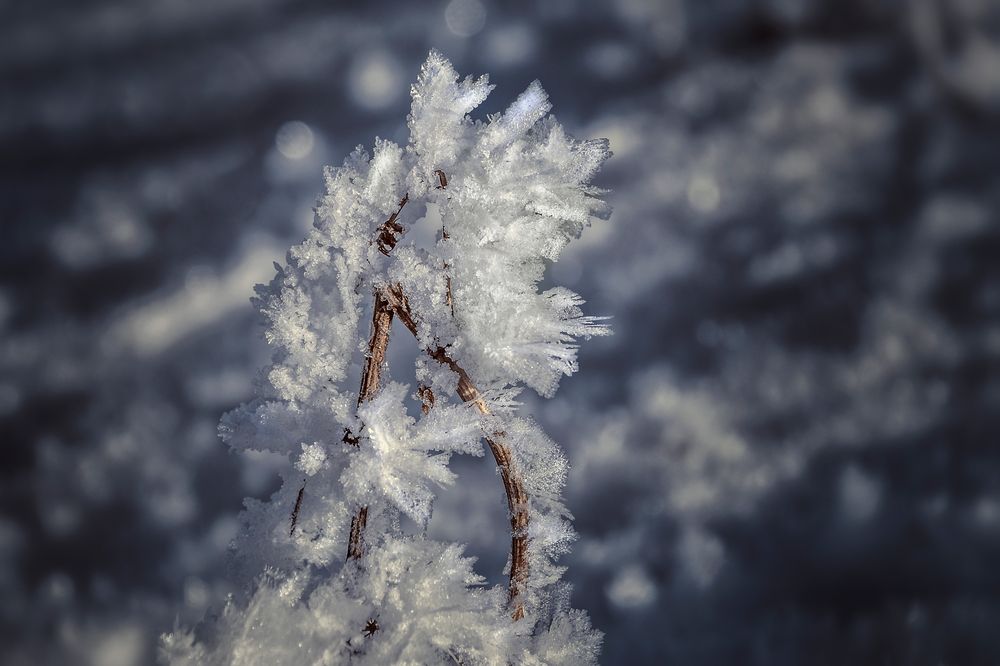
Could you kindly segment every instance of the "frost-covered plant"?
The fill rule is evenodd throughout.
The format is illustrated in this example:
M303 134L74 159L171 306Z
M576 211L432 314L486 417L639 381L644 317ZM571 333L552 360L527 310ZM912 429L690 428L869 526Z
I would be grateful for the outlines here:
M267 339L277 350L254 401L226 415L219 430L235 450L267 450L286 456L282 486L268 502L248 501L234 551L248 593L231 601L220 617L195 629L165 636L161 651L171 663L225 664L430 663L586 663L595 660L602 639L585 614L568 606L568 589L555 562L575 536L560 497L568 464L558 448L532 420L518 415L516 397L525 385L548 398L562 377L577 370L575 339L608 333L598 319L581 314L579 296L562 287L538 291L545 267L593 219L609 211L589 182L609 153L606 141L573 141L549 113L550 105L539 83L532 83L505 112L477 122L468 116L492 91L486 76L461 80L447 59L432 51L413 88L407 148L377 138L371 156L359 147L339 169L329 169L311 235L288 252L287 263L255 300L267 319ZM453 482L448 465L452 453L482 454L484 440L494 456L507 497L512 533L508 588L487 589L460 546L402 534L400 513L426 527L436 487ZM416 360L417 389L385 380L386 351L394 318L411 331L426 354ZM418 229L433 229L436 241L420 248ZM372 293L370 336L359 325ZM409 394L421 402L419 417L408 414ZM361 374L360 390L353 392L351 378Z

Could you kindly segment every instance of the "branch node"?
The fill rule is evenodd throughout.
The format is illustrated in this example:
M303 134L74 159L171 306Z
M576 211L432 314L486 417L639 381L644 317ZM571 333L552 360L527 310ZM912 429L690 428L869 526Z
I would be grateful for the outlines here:
M397 211L391 214L389 218L381 225L377 238L378 249L383 254L387 256L397 243L404 231L403 226L396 221L403 208L408 201L408 192L400 201Z
M421 383L418 387L417 394L422 403L421 408L421 412L425 415L427 415L433 407L435 403L435 396L431 387Z
M486 439L501 475L507 497L511 526L511 565L509 581L509 601L513 609L512 618L519 621L525 614L523 593L527 586L529 570L527 529L530 521L528 496L521 478L517 472L513 450L505 441L505 432L499 431ZM458 375L456 390L462 401L473 403L481 414L488 416L492 413L488 405L466 371L449 355L446 347L438 346L434 349L426 348L426 353L436 361L447 366ZM397 284L384 289L384 297L396 316L415 337L419 337L417 323L401 285Z

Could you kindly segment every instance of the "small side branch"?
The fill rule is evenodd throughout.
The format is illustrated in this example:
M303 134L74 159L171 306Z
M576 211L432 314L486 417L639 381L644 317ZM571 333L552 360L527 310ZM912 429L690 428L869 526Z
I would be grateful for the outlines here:
M509 601L512 607L512 619L517 620L524 618L525 609L523 596L528 582L529 566L527 546L529 521L528 496L515 465L513 451L505 440L505 433L497 432L486 439L500 472L506 494L510 516L512 540L509 591ZM458 375L457 393L463 401L473 403L483 416L491 413L488 405L466 371L449 355L444 347L425 350L431 358L447 366ZM399 284L385 289L385 296L399 319L414 336L418 335L417 323L406 296Z
M404 232L404 229L397 219L403 208L408 201L408 193L400 201L397 210L384 222L380 228L377 240L378 247L380 252L387 256L395 246Z
M446 303L449 307L451 316L455 317L455 310L452 289L452 281L450 275L446 275ZM449 267L446 263L444 267L446 271Z
M443 267L446 279L446 304L450 307L451 316L454 317L455 311L452 289L452 281L451 277L447 272L450 266L447 262L444 262ZM436 189L445 190L448 185L448 181L447 176L443 170L438 169L433 172L438 176L439 183ZM443 223L441 230L442 240L449 240L450 236L447 231Z
M305 483L303 483L298 492L297 496L291 516L291 522L289 534L289 537L294 536L304 495Z

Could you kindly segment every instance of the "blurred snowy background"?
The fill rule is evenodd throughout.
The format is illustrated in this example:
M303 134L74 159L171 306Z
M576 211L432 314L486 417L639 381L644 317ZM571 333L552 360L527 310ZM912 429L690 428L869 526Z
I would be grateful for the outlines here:
M611 223L591 229L552 270L553 280L580 291L593 313L613 315L617 335L584 345L580 370L551 401L529 400L538 419L566 449L573 467L567 493L581 537L568 561L575 601L606 634L604 664L1000 664L1000 3L989 0L697 0L368 2L349 7L318 0L0 0L0 544L0 661L4 664L150 664L158 635L217 606L227 593L226 551L244 495L266 496L276 484L268 460L230 456L214 434L220 414L250 396L252 376L269 356L247 299L309 225L324 166L378 135L403 141L409 86L430 46L440 49L464 73L489 73L498 87L483 112L496 112L536 77L550 93L557 117L578 137L609 137L615 156L599 178L616 210ZM458 461L459 484L441 497L431 529L436 536L468 543L482 573L499 582L508 547L502 491L489 458ZM401 328L393 348L398 368L415 352Z

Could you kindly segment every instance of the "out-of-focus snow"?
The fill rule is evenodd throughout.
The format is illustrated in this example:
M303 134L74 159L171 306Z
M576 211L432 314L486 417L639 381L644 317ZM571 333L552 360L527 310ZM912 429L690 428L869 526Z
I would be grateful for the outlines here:
M236 264L221 275L214 275L202 268L190 268L182 287L124 314L110 324L108 344L119 348L123 346L142 356L157 355L179 340L219 323L244 308L249 296L246 285L264 282L271 276L273 259L281 257L282 252L273 239L257 239L236 258Z

